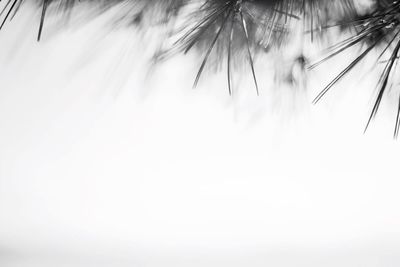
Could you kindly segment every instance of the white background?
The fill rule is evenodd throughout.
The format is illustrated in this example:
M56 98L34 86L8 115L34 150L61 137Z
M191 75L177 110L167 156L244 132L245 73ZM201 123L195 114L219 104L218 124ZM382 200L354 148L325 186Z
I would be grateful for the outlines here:
M399 157L399 143L391 139L396 105L387 100L378 118L366 135L362 133L373 100L371 96L376 74L361 75L359 71L338 86L317 107L310 104L312 98L340 68L344 56L311 73L313 77L307 90L294 89L285 84L273 86L272 63L260 64L257 68L262 95L256 98L250 75L237 84L234 98L228 96L224 71L218 75L205 73L198 89L190 89L199 63L195 54L175 58L149 71L148 59L155 39L148 33L139 33L131 29L118 29L109 34L106 15L78 29L73 26L56 34L49 25L41 43L35 43L37 14L27 7L0 34L0 266L341 266L400 266ZM281 59L278 68L286 68ZM397 96L394 89L389 96Z

